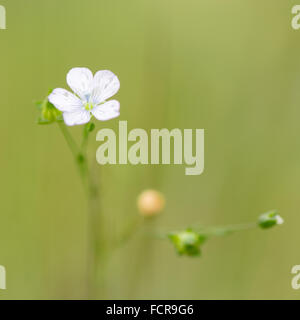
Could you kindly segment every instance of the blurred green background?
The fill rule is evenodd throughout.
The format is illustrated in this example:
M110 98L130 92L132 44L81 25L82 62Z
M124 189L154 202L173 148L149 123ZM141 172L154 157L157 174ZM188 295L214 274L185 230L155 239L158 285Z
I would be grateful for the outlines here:
M67 87L65 77L71 67L84 66L94 71L108 69L117 74L121 82L121 89L116 97L121 103L121 118L104 123L97 122L97 130L103 127L118 128L118 120L127 120L129 128L205 128L205 172L200 176L184 176L184 166L99 166L102 191L102 210L105 214L109 228L114 232L137 215L136 198L144 188L154 188L163 192L167 199L167 209L157 221L157 229L168 230L179 229L196 222L209 225L254 222L260 213L277 208L285 219L284 226L267 231L254 230L211 241L204 247L202 257L198 259L179 258L169 242L155 240L144 249L140 234L113 256L107 269L108 298L205 299L299 299L300 292L291 288L291 267L300 263L298 244L300 240L299 192L300 186L300 32L291 28L291 9L298 1L250 0L87 0L83 1L65 0L1 0L7 11L7 30L0 30L0 71L1 139L0 264L7 268L7 291L0 291L0 299L72 299L85 298L87 230L86 203L73 159L56 125L38 126L35 122L38 115L33 102L44 97L50 88ZM98 144L93 132L90 156L93 161ZM79 137L82 129L77 127L70 130Z

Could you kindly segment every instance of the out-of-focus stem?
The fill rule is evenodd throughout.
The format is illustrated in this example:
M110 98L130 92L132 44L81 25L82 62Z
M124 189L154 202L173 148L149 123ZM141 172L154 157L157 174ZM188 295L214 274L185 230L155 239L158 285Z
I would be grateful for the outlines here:
M125 229L123 231L120 236L115 242L112 249L117 249L121 247L127 243L132 238L139 228L140 227L141 227L144 221L144 219L140 218L138 218L133 221L134 222L129 223Z
M94 183L93 178L90 171L88 171L88 217L88 246L89 244L88 253L88 278L89 276L88 285L89 297L95 297L97 294L97 282L98 254L100 250L98 240L98 221L100 210L99 199L99 195L98 184Z
M71 151L80 174L85 191L87 191L87 182L86 180L88 176L87 172L88 172L86 157L81 151L80 149L69 132L69 131L63 122L58 122L58 125L65 139L68 146Z
M143 224L142 234L142 238L139 243L139 248L132 275L133 279L132 278L129 294L129 298L136 299L138 292L139 286L143 279L143 275L148 273L153 255L154 242L152 240L152 236L155 232L156 226L156 219L144 219Z
M77 145L71 135L63 122L57 122L60 129L70 149L72 153L75 158L79 155L79 149Z
M207 236L223 236L231 234L235 232L252 229L257 228L257 224L255 223L250 223L248 224L243 224L227 226L219 227L204 227L196 228L196 231Z
M98 274L97 276L98 268L98 256L100 255L102 259L101 253L102 251L99 244L100 242L98 236L99 232L98 228L100 224L99 221L100 209L99 196L100 194L98 185L94 176L89 168L87 158L87 149L89 133L84 129L83 139L80 149L77 145L66 127L64 123L58 123L60 129L73 155L80 174L81 179L87 199L88 205L88 250L87 273L87 294L88 298L95 298L97 294Z

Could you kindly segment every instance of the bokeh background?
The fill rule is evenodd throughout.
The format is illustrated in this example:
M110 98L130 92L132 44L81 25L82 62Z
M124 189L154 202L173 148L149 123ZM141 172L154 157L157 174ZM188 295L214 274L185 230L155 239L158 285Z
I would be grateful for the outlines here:
M299 214L300 164L300 32L291 28L291 7L298 2L283 0L184 0L76 0L1 0L7 11L7 30L0 30L1 57L0 61L1 151L0 164L1 190L0 213L0 263L7 268L7 291L0 291L0 299L85 299L87 231L86 202L73 159L56 125L36 126L37 113L33 101L43 99L50 88L66 87L65 76L71 67L86 66L93 70L108 69L116 73L121 80L121 89L116 97L121 103L121 118L105 123L97 122L97 131L104 126L117 129L119 120L127 120L129 128L205 128L205 172L200 176L184 176L184 166L99 166L102 191L102 207L108 227L114 233L137 216L136 198L143 189L152 188L162 191L167 199L167 208L156 222L157 229L170 230L183 228L194 223L218 225L255 221L260 213L276 208L286 220L284 226L267 231L253 230L209 241L203 250L203 256L198 259L179 258L169 242L156 240L144 245L142 230L121 250L114 253L107 269L108 298L129 299L137 298L204 299L299 299L300 292L291 288L291 267L300 263L300 218ZM90 148L92 162L98 145L94 131ZM70 129L75 136L80 136L81 128Z

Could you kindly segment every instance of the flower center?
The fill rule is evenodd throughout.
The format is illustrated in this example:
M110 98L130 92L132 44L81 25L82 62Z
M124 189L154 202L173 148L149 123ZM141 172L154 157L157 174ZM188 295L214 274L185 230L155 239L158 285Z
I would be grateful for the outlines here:
M93 109L93 104L90 102L89 102L85 104L85 110L90 111Z

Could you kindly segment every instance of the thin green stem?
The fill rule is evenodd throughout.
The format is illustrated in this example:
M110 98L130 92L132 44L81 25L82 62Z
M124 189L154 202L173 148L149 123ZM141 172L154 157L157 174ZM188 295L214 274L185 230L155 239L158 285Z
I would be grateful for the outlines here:
M144 219L143 227L140 241L139 242L139 246L138 251L137 258L133 267L132 279L130 289L128 294L130 298L136 299L138 293L139 287L143 279L143 276L146 275L151 268L151 263L153 256L154 251L153 250L155 245L152 239L151 235L155 234L155 230L157 226L157 219Z
M97 288L96 286L97 282L98 256L99 252L98 233L98 219L100 211L99 204L99 190L98 185L94 178L94 176L91 172L88 165L87 160L87 148L89 137L90 132L85 125L83 129L83 136L80 151L82 158L82 163L81 163L83 175L83 182L84 186L85 186L88 204L88 237L89 235L88 244L88 261L87 265L88 287L88 296L91 298L97 296Z
M81 145L81 149L83 153L86 153L88 142L89 135L90 134L87 133L83 134L82 144Z
M87 172L88 170L86 161L85 156L84 156L68 130L64 123L60 122L57 122L59 127L74 158L76 164L79 170L83 185L86 191L87 189L87 181L86 183L87 176Z
M198 225L188 228L195 232L205 236L207 237L222 236L226 236L232 234L232 233L247 230L254 229L258 227L257 223L250 223L246 224L241 224L225 226L209 226L207 227ZM165 231L165 232L160 231L160 232L155 234L155 238L163 240L168 239L169 233Z
M145 219L139 218L137 218L126 226L121 234L118 239L117 238L113 246L113 250L114 248L115 250L121 247L125 244L132 238L139 228L143 223Z
M60 122L57 122L60 129L71 151L74 157L77 158L80 152L78 147L68 130L64 123Z
M95 180L89 169L87 158L87 147L90 130L87 130L86 126L84 127L82 143L80 149L77 145L64 123L57 123L66 141L68 146L72 153L76 164L78 168L87 199L88 205L88 233L89 237L88 244L87 279L87 294L89 298L93 298L96 294L97 272L98 265L97 264L97 258L100 248L98 237L98 218L100 210L99 207L99 190L98 185Z
M257 227L257 224L255 223L250 223L248 224L243 224L227 226L215 227L201 227L196 229L196 231L202 234L209 236L223 236L231 234L235 232L246 230L253 229Z

